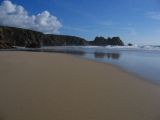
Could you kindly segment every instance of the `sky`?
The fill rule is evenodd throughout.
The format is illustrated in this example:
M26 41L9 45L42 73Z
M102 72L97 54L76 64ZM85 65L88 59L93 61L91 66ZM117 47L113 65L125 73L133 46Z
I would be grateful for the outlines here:
M5 0L0 0L0 24L5 25L26 28L36 30L44 33L55 34L75 35L84 38L88 40L93 40L96 36L100 36L109 37L118 36L126 43L141 44L160 45L160 0L11 0L3 1Z

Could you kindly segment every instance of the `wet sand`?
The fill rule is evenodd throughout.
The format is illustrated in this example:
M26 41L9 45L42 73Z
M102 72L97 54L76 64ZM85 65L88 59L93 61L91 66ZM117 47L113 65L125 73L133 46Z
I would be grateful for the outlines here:
M153 84L129 74L109 64L97 63L92 61L82 60L69 55L54 53L45 53L23 52L0 52L0 120L160 120L160 86Z

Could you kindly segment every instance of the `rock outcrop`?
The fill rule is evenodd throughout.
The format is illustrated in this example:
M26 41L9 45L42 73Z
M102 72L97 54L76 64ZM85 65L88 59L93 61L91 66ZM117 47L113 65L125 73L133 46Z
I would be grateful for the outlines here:
M9 43L5 42L1 42L0 40L0 49L12 49L14 47Z
M82 38L74 36L62 35L61 35L43 34L43 33L30 30L26 30L26 29L10 27L0 26L0 49L11 48L14 46L18 46L32 48L38 48L42 46L80 46L93 45L98 46L115 45L124 45L123 41L118 37L109 38L107 39L103 37L96 37L94 41L88 41Z
M37 32L30 30L23 29L19 28L9 27L5 27L1 26L0 29L0 41L4 43L8 43L12 46L30 47L40 47L40 45L42 38L43 34L39 32Z
M78 37L73 36L61 35L45 35L43 38L43 45L46 46L83 46L88 45L88 43L85 39Z
M107 38L101 37L96 37L94 41L90 41L90 45L103 46L111 45L114 46L115 45L124 46L124 44L122 40L118 37L116 37L110 38L110 37L106 39Z

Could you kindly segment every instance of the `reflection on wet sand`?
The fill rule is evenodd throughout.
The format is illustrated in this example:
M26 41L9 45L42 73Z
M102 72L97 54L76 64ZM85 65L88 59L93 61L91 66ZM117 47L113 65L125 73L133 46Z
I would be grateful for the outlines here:
M84 56L86 53L82 51L60 51L60 53L66 53L76 55Z
M118 53L103 53L95 52L94 54L95 58L103 58L114 59L118 60L120 58L120 54Z
M77 51L71 50L69 50L65 49L67 50L63 49L30 49L26 50L23 51L39 52L50 52L55 53L53 52L58 53L63 53L77 55L83 56L87 53L86 52L78 50ZM22 51L22 50L21 49L21 51Z

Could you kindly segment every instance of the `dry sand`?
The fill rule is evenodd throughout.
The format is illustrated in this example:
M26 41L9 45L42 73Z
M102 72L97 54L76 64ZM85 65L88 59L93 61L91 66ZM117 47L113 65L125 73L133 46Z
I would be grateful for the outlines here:
M72 56L63 54L49 53L16 52L0 52L0 120L160 120L160 86L149 83L112 66L112 65L93 62L92 61L82 60Z

